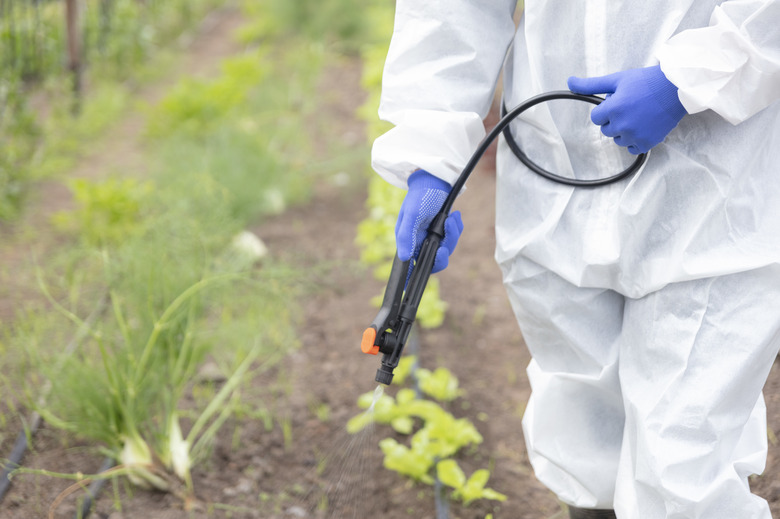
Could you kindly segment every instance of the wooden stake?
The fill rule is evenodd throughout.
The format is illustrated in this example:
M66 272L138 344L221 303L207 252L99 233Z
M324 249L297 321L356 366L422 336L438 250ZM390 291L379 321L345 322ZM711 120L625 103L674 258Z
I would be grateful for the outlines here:
M73 83L73 91L74 97L72 109L74 115L79 113L81 104L82 86L81 38L81 32L79 29L79 4L78 0L65 0L66 31L67 35L68 69L72 75Z

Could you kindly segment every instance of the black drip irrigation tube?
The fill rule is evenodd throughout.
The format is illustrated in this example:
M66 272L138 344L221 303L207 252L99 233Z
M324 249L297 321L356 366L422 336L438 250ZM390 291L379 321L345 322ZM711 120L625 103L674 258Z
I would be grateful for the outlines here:
M416 373L420 364L419 359L420 345L418 323L414 323L411 330L408 341L408 350L410 355L414 355L416 358L410 370L414 384L415 398L420 399L422 395ZM434 495L436 519L449 519L449 501L446 494L446 488L438 477L438 472L434 469ZM438 464L439 459L434 459L434 467Z
M33 412L30 416L29 425L25 424L17 436L15 443L0 476L0 506L11 487L11 481L10 476L12 472L20 467L29 443L44 421L38 412ZM97 306L84 322L84 324L64 349L64 359L71 355L87 335L90 327L106 309L108 305L109 297L106 293L99 301ZM88 498L84 501L81 511L76 513L76 519L86 519L92 507L92 497L96 497L105 483L104 479L94 481L90 486ZM47 382L42 389L39 402L42 406L52 386ZM103 463L99 472L110 469L114 463L113 459L107 458Z
M10 488L11 482L9 476L12 471L21 466L21 461L27 448L27 438L28 434L31 436L35 434L42 420L36 412L35 415L36 419L27 430L22 430L18 436L10 457L8 463L3 470L0 482L0 504ZM74 519L87 519L91 512L94 501L97 498L106 482L106 478L101 478L92 482L86 490L87 495L80 509L75 512ZM112 457L106 457L97 473L102 473L114 467L116 462Z
M434 492L436 519L449 519L449 501L446 495L446 488L436 474L434 481ZM439 460L435 460L437 464Z
M0 476L0 502L1 504L11 485L10 474L20 466L28 445L28 437L31 439L37 431L42 420L41 416L35 411L31 416L29 427L23 427L17 437L11 452Z
M98 496L107 480L106 478L101 478L92 482L87 489L87 495L82 504L81 509L76 512L73 519L86 519L92 511L92 506L94 501ZM102 473L111 469L116 463L112 457L106 457L98 470L98 474Z

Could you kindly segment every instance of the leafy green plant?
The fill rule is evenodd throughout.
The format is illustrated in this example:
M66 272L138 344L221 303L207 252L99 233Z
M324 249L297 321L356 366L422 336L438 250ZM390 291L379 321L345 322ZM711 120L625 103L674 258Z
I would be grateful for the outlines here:
M77 206L74 210L57 213L54 217L55 224L62 229L76 233L90 245L98 247L106 245L116 245L131 235L140 231L140 219L144 200L153 188L152 182L141 182L136 179L111 177L105 180L95 181L84 179L72 180L70 184Z
M398 434L410 435L409 447L390 437L382 439L379 444L384 456L384 464L386 468L425 484L434 485L434 475L444 471L447 479L441 481L454 489L453 497L461 500L467 505L477 499L504 500L505 496L485 487L490 472L480 468L468 480L451 457L466 447L480 444L483 440L473 423L465 418L456 418L435 401L417 398L414 390L407 388L398 389L395 399L383 393L378 399L373 393L362 394L358 400L358 406L367 410L373 405L371 412L358 414L347 423L347 431L354 434L373 422L390 425ZM460 395L457 379L446 368L439 368L433 372L418 368L414 374L422 372L420 383L421 389L437 400L449 401ZM417 360L407 356L404 363L397 368L402 379L406 378ZM415 432L415 425L421 424Z
M425 393L439 401L450 402L459 396L463 393L458 387L458 383L457 379L450 371L445 368L440 367L432 372L424 368L417 369L415 373L421 390Z
M271 304L275 284L252 279L240 272L224 272L207 275L171 299L149 322L147 306L114 286L109 288L111 311L107 318L90 327L76 313L63 305L42 285L51 303L68 322L90 330L90 339L76 355L51 363L40 358L39 363L57 367L56 373L45 370L52 385L52 394L45 406L38 406L39 412L50 424L102 443L107 451L119 461L127 476L137 485L165 490L178 488L171 478L176 477L186 486L186 496L193 496L190 466L204 459L217 432L236 407L239 390L251 370L269 366L280 359L292 342L281 326L284 308ZM198 368L208 356L216 357L222 365L227 379L214 395L200 409L188 409L188 427L184 435L180 417L184 398ZM257 297L259 287L267 296L263 303L248 304L234 284L243 278L251 284L251 298ZM235 326L235 322L246 322L248 326ZM254 328L254 334L246 334L246 328ZM231 322L218 322L227 317Z
M384 461L384 465L387 469L392 470L426 484L433 485L434 480L429 473L435 461L435 457L426 449L426 445L412 437L412 447L409 448L399 443L393 438L386 438L380 441L379 445L385 456Z
M439 462L437 465L437 473L439 478L442 483L454 489L453 497L462 500L467 507L471 502L480 499L487 499L500 501L504 501L508 498L505 495L486 487L490 474L486 469L480 469L475 471L468 479L455 460L448 459Z
M152 137L170 136L175 133L182 132L196 136L203 135L245 103L250 90L256 87L269 74L266 52L254 51L224 61L222 75L212 80L185 79L178 83L165 98L149 111L149 119L147 125L147 133Z

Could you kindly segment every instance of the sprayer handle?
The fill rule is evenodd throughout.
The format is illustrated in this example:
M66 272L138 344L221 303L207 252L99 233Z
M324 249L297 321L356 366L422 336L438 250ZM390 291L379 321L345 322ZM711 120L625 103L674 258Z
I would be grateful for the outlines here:
M379 351L381 335L397 321L398 311L400 306L409 269L410 261L401 261L396 253L380 310L368 328L364 331L361 343L361 349L364 353L376 355Z

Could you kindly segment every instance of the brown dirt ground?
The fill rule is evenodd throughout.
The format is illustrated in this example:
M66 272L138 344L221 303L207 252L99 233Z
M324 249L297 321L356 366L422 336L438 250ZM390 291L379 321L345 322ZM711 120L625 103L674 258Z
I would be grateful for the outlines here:
M359 353L360 334L377 312L367 302L383 288L358 261L359 252L354 245L355 227L364 216L365 181L342 187L324 181L309 204L293 209L254 228L277 258L317 273L301 305L300 346L278 369L255 380L252 394L277 417L268 431L260 418L235 420L223 429L210 460L194 471L194 485L202 507L185 513L180 500L170 495L141 490L128 491L122 483L115 489L122 502L118 511L110 484L99 499L93 517L116 519L169 519L210 517L259 518L436 518L432 488L414 485L382 467L377 441L391 433L384 425L352 437L345 432L345 422L358 412L355 399L362 393L373 390L378 359ZM450 518L481 519L491 512L496 519L524 519L563 518L563 512L553 496L534 479L523 445L521 418L529 392L525 369L529 358L509 307L493 257L493 197L496 182L489 162L473 176L469 189L455 204L463 213L467 228L449 269L440 274L442 296L450 305L444 326L421 334L421 363L427 367L446 366L458 376L467 394L450 408L454 414L472 419L485 439L483 445L459 458L467 473L486 466L493 467L489 486L509 496L505 503L477 502L466 508L452 505ZM92 449L44 426L35 439L35 450L25 459L25 466L90 473L102 462ZM70 482L39 476L19 476L0 508L0 519L45 517L50 504ZM326 84L341 85L332 92L329 114L335 117L333 131L344 136L362 132L350 109L361 95L358 84L359 66L351 61L331 71ZM769 500L776 516L780 517L780 448L772 441L766 474L753 480L756 491ZM780 429L780 371L775 365L766 388L770 428ZM62 501L55 518L73 518L80 491ZM315 511L323 495L328 495L328 513ZM109 155L116 142L108 139L103 152ZM330 411L326 419L316 416L317 409ZM8 441L2 445L4 454L10 447ZM284 423L290 424L286 439Z

